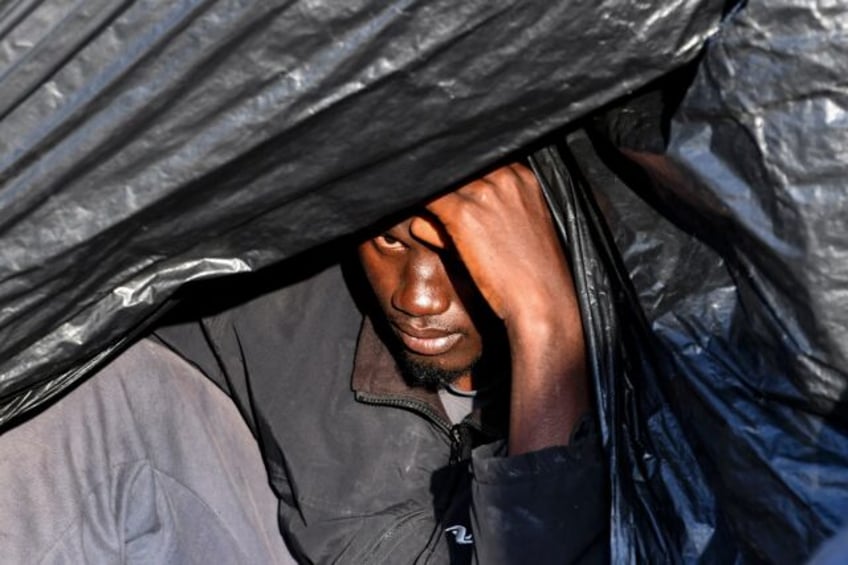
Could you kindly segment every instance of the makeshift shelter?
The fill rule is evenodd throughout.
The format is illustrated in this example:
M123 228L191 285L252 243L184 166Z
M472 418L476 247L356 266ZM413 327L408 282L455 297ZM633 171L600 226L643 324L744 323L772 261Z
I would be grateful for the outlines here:
M848 512L848 447L844 411L848 349L846 314L846 206L848 10L836 3L784 0L733 3L716 0L559 2L308 2L21 0L0 6L0 419L7 426L47 403L156 323L186 283L252 271L315 249L438 192L528 144L548 143L533 158L566 238L581 297L612 492L611 545L613 561L800 561L839 528Z

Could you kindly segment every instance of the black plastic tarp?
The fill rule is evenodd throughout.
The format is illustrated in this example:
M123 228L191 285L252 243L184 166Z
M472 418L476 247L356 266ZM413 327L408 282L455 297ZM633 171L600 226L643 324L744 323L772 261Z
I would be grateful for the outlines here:
M848 187L845 176L848 153L848 12L845 5L779 0L749 3L729 17L711 41L670 121L663 120L675 92L650 93L608 113L591 139L572 135L565 153L571 155L571 171L596 198L597 224L609 229L605 238L610 289L621 296L618 309L621 371L600 372L622 380L601 384L621 497L631 509L618 517L638 531L627 543L661 549L674 560L801 562L848 520L848 441L845 406L848 381L848 261ZM623 149L625 159L598 159L608 142ZM624 524L613 544L626 538Z
M189 280L255 269L357 228L440 189L514 149L623 94L695 56L718 22L722 1L712 0L665 2L367 2L245 2L219 0L21 1L4 4L0 13L0 365L1 420L31 408L78 377L80 360L93 358L151 315L178 286Z
M534 157L567 238L582 302L612 489L612 555L615 562L800 562L848 516L848 447L842 415L846 385L846 198L848 9L835 3L783 0L749 2L726 15L726 1L468 2L56 2L7 2L0 11L0 420L6 422L46 402L148 325L180 287L190 281L257 269L342 236L437 192L517 149L590 115L593 119Z
M656 181L653 197L666 216L694 236L674 253L684 261L669 260L656 244L621 246L651 328L671 357L677 373L667 381L670 402L681 416L716 495L718 510L750 553L771 562L801 562L822 539L848 520L848 442L845 406L848 381L848 189L845 172L848 161L848 13L844 4L780 0L752 3L729 19L710 44L693 84L673 118L665 159L639 159ZM664 265L660 284L648 282L645 264Z

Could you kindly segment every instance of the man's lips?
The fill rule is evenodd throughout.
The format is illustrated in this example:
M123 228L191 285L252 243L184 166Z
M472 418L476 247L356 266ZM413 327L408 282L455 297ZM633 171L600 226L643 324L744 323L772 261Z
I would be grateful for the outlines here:
M451 349L462 337L462 333L436 328L416 328L403 324L393 323L399 337L407 349L414 353L427 356L433 356L445 353Z

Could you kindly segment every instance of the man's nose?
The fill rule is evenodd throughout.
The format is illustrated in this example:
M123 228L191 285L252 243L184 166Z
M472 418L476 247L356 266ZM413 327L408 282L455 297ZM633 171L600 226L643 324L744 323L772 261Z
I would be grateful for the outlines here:
M451 285L440 259L436 253L426 251L427 257L417 258L408 262L401 283L392 296L392 306L410 316L419 317L438 315L447 311L450 305Z

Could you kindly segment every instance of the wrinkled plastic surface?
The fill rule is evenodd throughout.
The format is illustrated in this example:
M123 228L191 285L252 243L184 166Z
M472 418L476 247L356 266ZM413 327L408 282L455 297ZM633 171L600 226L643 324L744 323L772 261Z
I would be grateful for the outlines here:
M32 408L84 375L88 366L146 321L186 281L256 269L358 228L441 189L509 152L694 57L718 22L722 2L716 0L560 2L375 2L163 0L20 1L0 7L0 397L0 423Z
M605 445L610 455L613 502L611 542L614 562L801 562L848 517L848 442L845 435L847 226L845 176L848 118L846 9L835 2L751 1L717 25L724 2L408 2L382 3L264 2L56 2L9 3L0 10L0 421L6 421L46 402L149 321L187 281L259 268L367 225L448 186L511 151L690 61L706 44L706 51L666 133L660 124L640 131L635 109L624 106L608 135L572 133L559 152L544 149L534 161L550 185L555 214L568 239L583 309ZM610 156L616 144L649 175L640 178ZM665 99L655 117L658 124L675 106Z
M731 15L710 42L692 82L671 120L666 142L646 139L661 127L636 127L638 104L619 114L612 138L650 177L639 178L604 156L604 140L571 135L564 154L571 156L571 173L589 188L597 207L585 203L573 222L591 232L603 269L598 268L591 253L580 250L591 303L583 305L593 328L601 405L612 448L615 505L613 555L624 561L635 545L648 561L801 563L848 520L848 434L846 428L848 273L848 185L844 182L848 143L848 17L845 6L788 0L753 2ZM618 303L614 311L605 303L608 298ZM628 180L627 186L607 165Z
M691 436L713 464L709 471L730 526L756 556L775 562L798 562L848 519L848 435L845 428L848 373L848 188L845 166L848 161L848 17L845 4L783 1L751 2L728 23L710 47L694 84L674 120L668 158L686 183L666 182L659 195L692 230L724 257L727 278L704 287L700 299L668 291L668 303L652 313L652 324L680 370L679 389Z

